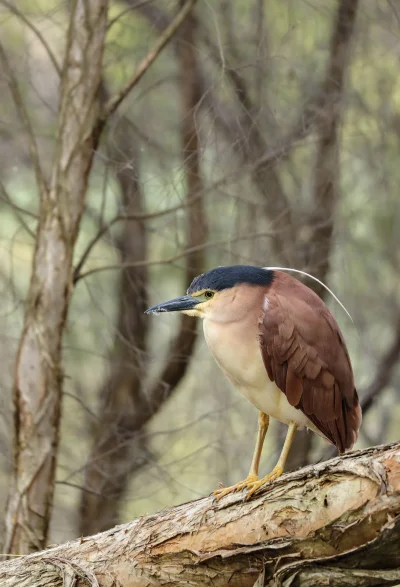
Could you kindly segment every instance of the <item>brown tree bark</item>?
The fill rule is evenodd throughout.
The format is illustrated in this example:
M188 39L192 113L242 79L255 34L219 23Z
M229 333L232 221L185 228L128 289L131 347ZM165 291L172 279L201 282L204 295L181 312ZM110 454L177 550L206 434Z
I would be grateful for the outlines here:
M256 584L269 586L324 587L396 585L400 580L400 443L373 448L285 475L248 501L243 501L243 494L234 494L217 503L210 497L187 503L115 528L109 531L52 548L46 551L0 564L0 582L3 587L97 586L108 587L120 585L126 587L169 586L251 587Z
M110 356L110 373L100 392L102 407L96 426L93 445L89 455L84 478L84 488L81 496L79 524L81 534L88 534L107 529L117 523L118 507L132 469L140 466L140 444L136 451L136 459L133 453L133 439L136 429L135 424L142 407L143 400L141 387L144 379L144 356L146 349L147 320L144 312L148 306L148 272L146 266L128 267L121 269L119 288L119 306L113 352ZM139 163L138 150L129 120L123 117L109 130L108 143L108 155L113 169L120 186L121 198L121 216L126 215L122 230L115 244L122 265L147 258L147 233L145 223L128 217L144 213L144 205L139 178Z
M326 74L321 93L321 100L318 115L317 135L318 141L314 175L313 209L307 221L308 230L305 241L304 262L309 271L323 281L329 273L333 244L333 233L336 210L340 197L339 131L341 120L341 106L344 88L345 76L348 66L351 41L353 37L359 0L340 0L332 32L330 44L330 55L326 70ZM321 297L325 297L326 291L318 284L314 284L313 288Z
M143 389L143 357L146 350L146 332L150 321L143 313L147 306L147 269L143 267L122 269L120 288L120 308L110 376L102 392L104 399L93 447L88 458L80 508L80 532L84 535L108 529L117 522L120 502L132 473L146 464L145 451L145 425L171 395L185 374L193 351L196 338L196 320L183 315L161 375L151 389ZM199 144L196 122L197 108L201 98L196 70L195 27L194 17L189 16L182 27L179 37L179 59L181 67L182 107L182 157L186 176L187 226L187 249L204 244L206 236L206 224L203 199L197 197L203 187L201 178ZM129 122L125 120L118 127L118 132L112 135L113 146L111 156L120 183L125 214L139 214L144 210L137 175L132 169L133 138L129 130ZM146 259L146 230L143 222L133 222L127 218L119 244L122 264ZM204 252L200 250L187 256L185 281L187 286L204 268Z
M83 211L88 178L94 155L105 123L144 74L182 24L197 0L187 0L132 76L107 102L100 110L98 101L104 41L107 27L107 0L73 0L67 38L65 58L61 74L60 102L57 126L54 162L51 169L49 186L43 176L33 133L15 78L11 74L6 54L0 44L0 59L8 71L10 88L16 106L27 130L41 198L40 214L30 287L27 298L23 331L17 356L14 386L15 421L14 467L6 514L5 543L2 552L29 552L43 547L46 541L54 492L54 480L61 406L62 369L61 364L61 341L73 286L78 278L72 270L73 252Z
M65 59L63 69L54 161L52 166L49 185L41 185L41 206L30 286L26 302L24 325L16 361L14 387L15 425L14 468L7 509L4 552L26 553L45 547L53 496L61 401L62 372L61 361L61 341L72 289L72 256L82 214L88 177L96 147L92 132L94 122L98 113L97 97L100 80L103 49L107 22L107 0L76 0L72 6Z

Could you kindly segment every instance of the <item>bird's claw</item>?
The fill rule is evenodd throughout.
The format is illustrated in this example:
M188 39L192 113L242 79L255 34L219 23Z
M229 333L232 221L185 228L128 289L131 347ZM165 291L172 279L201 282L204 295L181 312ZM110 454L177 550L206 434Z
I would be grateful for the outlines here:
M245 488L249 488L252 484L258 481L258 477L255 475L249 475L246 479L233 485L229 487L221 487L217 490L213 491L211 495L214 495L217 502L228 494L240 491Z
M249 490L244 500L249 500L261 487L268 483L268 484L273 482L283 474L283 468L277 464L272 471L272 472L267 475L263 478L255 481L249 484L248 488Z
M272 471L262 479L258 479L258 477L254 475L250 475L244 480L232 486L225 488L220 488L212 492L217 502L227 495L245 489L249 490L244 498L245 501L249 500L259 489L265 485L273 482L283 474L283 469L280 465L276 465Z

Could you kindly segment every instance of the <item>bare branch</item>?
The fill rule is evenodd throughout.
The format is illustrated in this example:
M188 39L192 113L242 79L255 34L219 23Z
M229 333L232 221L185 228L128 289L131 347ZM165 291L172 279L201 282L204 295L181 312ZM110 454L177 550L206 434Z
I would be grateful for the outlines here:
M42 34L38 28L34 25L32 21L27 18L25 14L18 9L15 5L11 3L7 0L0 0L0 4L4 5L9 10L23 22L34 34L37 37L44 48L58 76L61 77L61 68L51 48Z
M394 371L398 364L400 357L400 318L399 316L395 328L395 335L392 343L379 361L374 380L372 382L364 391L360 393L361 401L361 405L364 415L370 409L381 392L390 382Z
M100 125L106 121L110 115L114 113L117 108L124 99L143 76L163 49L168 43L185 20L189 15L197 0L187 0L181 9L165 30L160 36L156 42L153 48L142 61L139 65L135 73L131 78L121 89L117 94L110 98L103 108L99 121Z
M0 43L0 61L2 64L6 74L8 83L13 99L17 111L22 124L28 138L30 153L39 189L44 193L47 189L46 180L40 163L38 149L32 125L29 117L20 91L18 82L13 71L6 52L1 42Z
M81 258L77 264L74 271L73 280L75 284L80 278L80 275L82 268L96 243L100 241L103 236L117 223L123 221L143 222L148 220L152 220L160 218L184 209L202 197L203 197L203 193L194 196L193 200L186 201L167 209L152 213L130 214L120 214L116 216L98 231L98 233L90 240L82 254Z
M209 109L214 115L215 124L233 146L242 160L244 168L237 171L234 175L241 175L246 172L254 174L256 185L259 185L261 194L265 192L265 187L262 187L262 176L258 177L259 172L268 171L276 164L285 160L293 148L299 145L310 133L314 125L320 99L320 91L314 92L305 103L292 129L282 138L272 145L264 144L259 153L248 156L243 152L243 145L248 142L247 130L238 120L238 114L220 101L214 91L211 84L198 61L197 66L197 73L202 95L200 105L201 109ZM152 4L143 4L138 7L139 12L148 19L154 28L160 31L170 23L169 16L158 7ZM245 96L244 104L252 107L246 87L242 78L230 73L234 81L240 96ZM210 38L206 37L212 57L221 65L221 59L220 52L212 44ZM278 216L279 222L283 221L288 213L289 205L283 206ZM124 0L127 4L135 9L134 0ZM180 41L176 36L174 41L176 47ZM212 191L216 185L206 191ZM255 126L254 120L250 123Z
M296 268L297 249L292 245L296 240L296 226L292 217L292 207L283 187L278 171L270 160L264 165L262 161L263 156L270 151L269 143L261 131L259 125L255 119L255 110L246 79L230 63L229 57L224 56L224 63L221 59L221 53L214 45L203 27L203 39L214 61L226 72L241 108L239 114L230 117L230 121L224 121L215 110L216 121L232 143L235 151L245 164L257 160L262 160L252 171L251 178L264 200L268 217L278 229L275 236L271 241L271 246L276 258ZM224 111L228 111L225 106Z
M290 144L290 140L297 141L299 137L295 136L288 139L288 144L278 147L267 154L263 155L260 159L249 162L244 169L238 169L205 187L191 198L186 200L179 204L170 208L158 212L129 215L118 215L101 228L95 236L89 241L76 266L74 272L74 284L91 273L104 270L117 269L121 265L115 265L98 268L82 273L82 269L93 248L116 223L126 220L140 221L153 220L163 216L171 214L184 209L210 193L214 193L223 186L231 181L242 175L244 171L254 172L259 167L266 167L270 165L274 165L278 160L285 157L294 144ZM242 236L238 236L233 239L204 243L204 247L208 248L221 245L230 244L234 242L268 236L274 238L279 229L266 232L254 233ZM185 251L177 256L169 259L157 261L141 261L139 266L145 263L153 264L165 264L170 263L191 253L192 249ZM229 198L235 197L230 194Z
M150 260L144 260L136 262L131 262L123 264L107 265L99 267L95 267L77 276L75 281L77 282L95 273L112 270L118 270L122 267L135 267L161 265L171 264L196 252L214 248L219 246L230 245L237 242L252 240L263 237L272 237L275 235L275 231L263 231L256 233L250 233L233 237L229 239L224 239L202 243L188 248L166 259Z
M89 244L75 270L75 276L97 240L119 219L124 220L122 231L115 240L116 249L121 260L118 294L118 313L114 343L110 356L110 373L102 384L100 390L101 407L91 449L85 469L84 490L81 495L79 524L81 533L86 534L105 530L117 523L120 502L130 478L132 469L144 466L144 458L134 458L131 441L135 431L136 413L140 410L144 375L144 362L148 325L144 312L148 305L148 276L147 267L124 267L124 265L147 256L147 233L143 218L150 216L143 213L144 203L139 174L139 149L137 145L137 137L124 116L108 127L107 148L111 167L120 187L122 213L101 229ZM107 101L108 93L103 82L102 100ZM143 452L145 448L145 437L137 441Z
M187 241L189 254L186 259L186 287L190 285L195 276L203 272L205 263L204 254L204 248L207 238L207 222L204 207L204 199L196 197L203 192L203 184L201 168L200 141L197 116L202 97L202 91L198 76L196 37L197 22L194 16L190 15L182 29L179 39L178 52L181 71L182 109L182 154L186 178L187 216ZM171 345L167 362L159 379L151 390L152 406L160 407L171 395L186 372L196 339L196 322L190 316L181 315L179 330Z
M13 202L11 197L3 184L0 180L0 199L6 202L14 212L20 224L31 237L35 240L35 235L28 225L23 217L23 214L33 218L37 219L36 215L18 206Z
M144 1L140 1L136 2L132 1L132 5L127 7L123 10L115 17L109 21L108 26L108 31L110 30L112 26L116 23L126 14L134 10L140 9L142 7L152 3L155 0L142 0Z
M339 190L340 172L338 154L338 134L341 118L341 105L345 74L348 65L350 44L353 35L358 5L358 0L340 0L330 44L330 57L322 90L318 121L318 145L315 166L314 189L313 197L314 201L313 211L308 220L309 232L309 243L306 242L305 267L323 282L329 272L331 255L332 239L336 205L339 199ZM319 295L324 296L323 290L315 288Z
M255 45L257 56L258 66L255 70L255 93L256 99L255 101L258 109L260 109L262 104L262 92L265 81L266 74L265 71L265 66L267 51L268 41L265 28L265 4L264 0L255 0L255 26L256 30Z
M0 182L0 190L1 194L0 198L6 203L13 209L17 212L28 216L33 219L38 220L39 216L30 211L15 204L12 199L5 186L3 182ZM21 218L20 216L17 217Z

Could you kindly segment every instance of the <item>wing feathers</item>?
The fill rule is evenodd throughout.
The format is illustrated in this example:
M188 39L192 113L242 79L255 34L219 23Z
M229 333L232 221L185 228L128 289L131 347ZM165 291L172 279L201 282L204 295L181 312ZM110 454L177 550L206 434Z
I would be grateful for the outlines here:
M289 402L291 406L297 407L300 403L303 391L302 383L300 378L296 376L296 375L292 368L288 369L286 381L286 395Z
M282 274L274 281L268 296L269 303L259 327L261 352L268 375L286 395L289 403L304 412L313 423L341 452L352 447L357 438L357 432L361 422L361 410L354 384L353 375L349 357L344 341L336 322L320 298L305 286L288 275Z

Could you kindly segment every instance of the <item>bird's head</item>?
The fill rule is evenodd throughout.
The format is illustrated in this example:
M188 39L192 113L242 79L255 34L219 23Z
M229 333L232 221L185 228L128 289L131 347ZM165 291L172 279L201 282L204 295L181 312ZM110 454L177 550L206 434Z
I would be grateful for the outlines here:
M218 267L196 277L192 282L185 295L154 306L145 311L149 314L180 311L191 316L203 318L209 318L219 321L228 321L238 318L254 304L254 298L252 294L255 290L255 286L267 287L272 283L274 275L273 271L253 266L239 265Z

